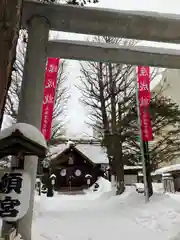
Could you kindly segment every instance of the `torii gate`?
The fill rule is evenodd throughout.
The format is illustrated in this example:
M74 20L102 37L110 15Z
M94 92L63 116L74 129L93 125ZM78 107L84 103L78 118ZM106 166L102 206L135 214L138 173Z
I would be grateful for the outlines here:
M65 40L57 41L48 41L49 30L53 30L78 33L96 35L118 37L143 40L163 42L176 43L180 43L180 16L167 14L160 14L152 12L118 11L108 10L97 8L90 8L65 5L43 4L35 2L25 1L23 9L23 28L27 28L29 34L26 58L25 62L18 121L28 123L33 125L40 129L41 117L41 107L43 99L43 93L45 66L47 57L56 57L72 59L97 61L100 59L107 62L126 63L136 65L146 65L163 67L168 68L180 68L180 51L149 47L127 47L108 44L91 43L83 41L69 41ZM32 218L32 212L35 180L36 176L37 160L35 157L28 157L27 166L25 166L32 178L32 193L30 207L26 216L21 219L19 223L20 230L25 240L30 240L30 230Z

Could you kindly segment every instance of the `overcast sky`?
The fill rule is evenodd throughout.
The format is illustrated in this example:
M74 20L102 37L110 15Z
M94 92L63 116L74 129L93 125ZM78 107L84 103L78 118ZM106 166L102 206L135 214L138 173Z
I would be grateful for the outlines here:
M80 74L80 70L79 63L75 61L68 60L68 83L70 86L70 91L71 97L68 104L68 115L67 122L68 120L67 128L69 136L91 135L93 131L86 125L87 117L87 112L79 102L80 94L74 85L81 83L79 78ZM150 11L154 11L163 13L173 13L180 14L180 1L176 0L129 0L122 1L118 0L98 0L101 1L97 4L92 4L93 7L97 7L110 8L118 10L133 10ZM88 37L83 35L77 34L70 34L62 32L60 33L53 33L53 36L60 39L80 40L84 40ZM171 44L152 43L148 42L144 42L143 44L152 46L161 47L175 48L179 48L179 46Z

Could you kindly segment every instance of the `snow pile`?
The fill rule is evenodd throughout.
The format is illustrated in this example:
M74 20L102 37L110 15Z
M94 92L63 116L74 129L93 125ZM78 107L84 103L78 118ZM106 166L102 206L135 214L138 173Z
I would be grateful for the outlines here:
M164 191L163 184L161 183L152 183L153 187L153 191L159 193L163 193ZM136 188L137 189L141 191L145 190L144 189L144 184L142 183L135 183L134 185Z
M17 123L15 124L14 124L10 127L7 128L0 132L0 140L8 137L12 135L12 133L16 131L17 130L25 137L42 146L45 148L47 148L47 144L45 139L42 133L35 127L29 124L23 123Z
M113 238L113 240L119 240L119 238L129 240L135 239L144 240L174 240L180 239L179 229L180 221L180 194L174 199L169 195L164 195L156 192L147 205L145 202L143 194L138 194L133 187L127 187L125 192L120 196L115 196L104 201L100 198L95 199L90 195L94 195L94 193L81 195L55 195L55 197L47 198L43 195L40 198L36 196L35 205L35 207L39 213L34 220L33 225L33 240L39 239L40 240L89 240L100 240L98 239L108 240Z
M110 181L102 177L97 178L99 179L88 189L84 191L87 193L93 193L91 192L98 194L96 193L101 194L102 194L102 193L111 191L111 185Z

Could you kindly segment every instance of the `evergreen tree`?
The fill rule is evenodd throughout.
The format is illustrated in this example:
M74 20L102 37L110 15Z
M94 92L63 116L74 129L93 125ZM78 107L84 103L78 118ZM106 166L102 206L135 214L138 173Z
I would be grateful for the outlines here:
M153 133L153 141L149 143L150 167L152 172L164 163L170 163L174 161L180 157L180 108L172 99L165 97L161 95L156 95L158 96L153 97L150 104L150 111L152 123ZM131 124L130 127L133 133L128 139L127 149L131 150L131 154L128 156L135 162L139 162L140 156L140 147L138 139L137 130L137 117L136 108L131 108L132 112L130 117L134 116L134 119Z

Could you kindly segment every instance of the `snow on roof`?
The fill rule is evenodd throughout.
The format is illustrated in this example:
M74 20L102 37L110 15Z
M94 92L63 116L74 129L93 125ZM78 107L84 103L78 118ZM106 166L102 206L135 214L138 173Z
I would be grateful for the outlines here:
M104 148L99 145L87 144L77 144L75 147L87 157L93 162L96 164L102 164L100 163L108 164L109 162L107 155L107 154Z
M128 170L137 169L142 170L142 166L132 166L124 165L124 170Z
M154 176L159 175L157 174L154 172L153 173L152 171L151 176ZM144 173L140 172L139 171L138 176L143 176L143 174Z
M74 142L69 140L67 143L67 146L68 148L73 145L74 147L75 143Z
M78 144L74 147L78 150L93 162L93 163L98 164L102 163L106 164L110 163L109 162L105 149L99 145L95 144ZM67 144L60 144L56 146L50 148L49 151L49 155L51 158L55 158L56 157L69 147L69 144L65 143Z
M58 144L60 145L53 146L49 148L49 154L48 154L51 159L54 158L60 154L66 149L68 148L67 145L68 144Z
M93 163L98 164L109 164L109 161L105 148L104 148L99 144L76 144L75 147L78 150L93 162ZM60 144L50 148L49 151L49 155L51 158L55 158L65 150L70 147L70 144L68 143L74 143L72 142L68 142L65 144ZM124 168L125 170L129 170L136 169L142 170L142 166L129 166L125 165Z
M171 176L171 173L163 173L162 176L165 177Z
M155 173L157 174L161 174L173 171L175 171L179 170L180 172L180 164L175 164L173 165L172 165L164 167L161 168L156 170Z
M47 148L47 144L45 139L42 133L35 127L29 124L23 123L15 123L17 124L13 124L12 126L5 129L0 132L0 140L8 137L12 135L12 133L16 131L16 130L20 130L19 131L23 136L44 147Z

